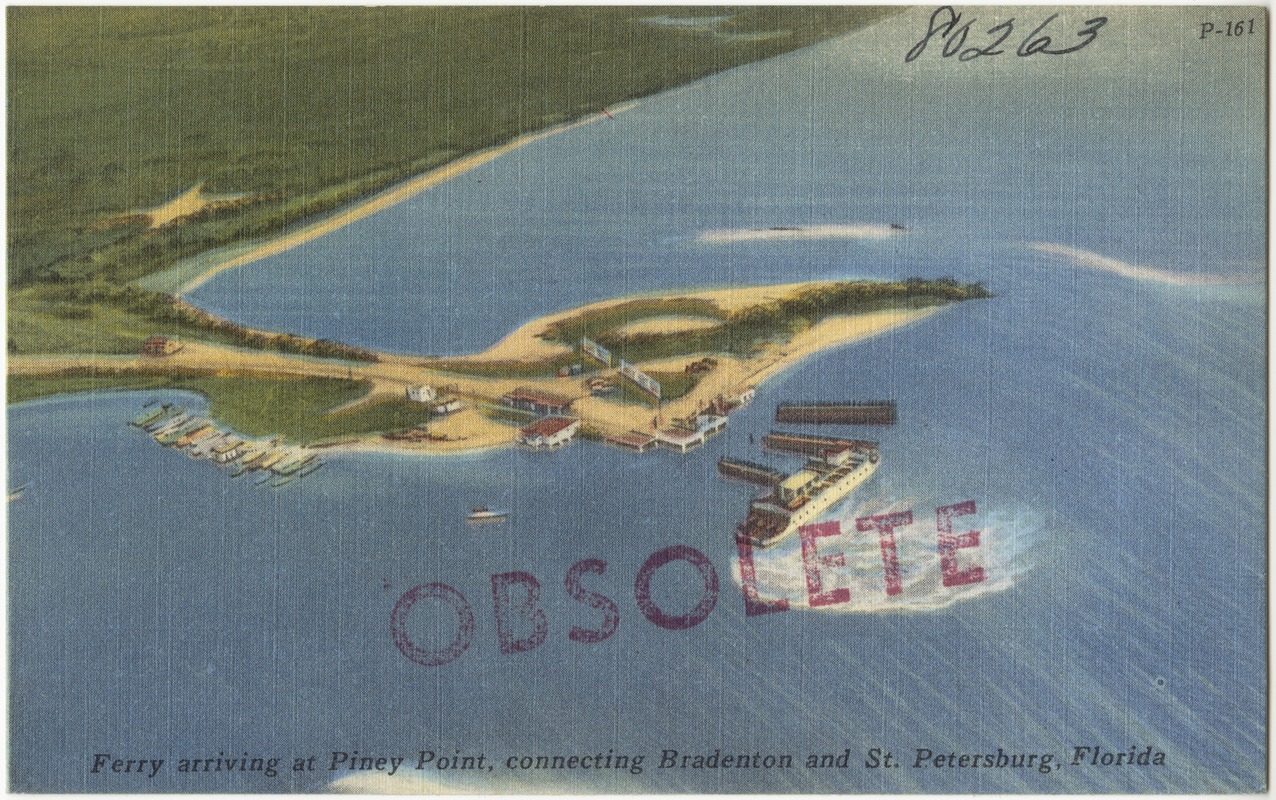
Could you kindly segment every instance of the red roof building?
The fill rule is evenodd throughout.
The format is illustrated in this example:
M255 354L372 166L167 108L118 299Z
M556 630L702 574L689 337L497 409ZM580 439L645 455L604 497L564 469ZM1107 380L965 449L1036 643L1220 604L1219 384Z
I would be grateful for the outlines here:
M170 355L180 350L182 346L180 342L161 336L152 336L145 341L141 349L141 354L147 356L165 356Z
M560 415L570 409L574 399L535 388L525 387L520 387L502 396L502 403L509 407L533 412L542 415Z
M520 429L518 436L518 442L534 449L555 449L565 445L569 442L580 427L580 419L558 416L549 416L540 419Z

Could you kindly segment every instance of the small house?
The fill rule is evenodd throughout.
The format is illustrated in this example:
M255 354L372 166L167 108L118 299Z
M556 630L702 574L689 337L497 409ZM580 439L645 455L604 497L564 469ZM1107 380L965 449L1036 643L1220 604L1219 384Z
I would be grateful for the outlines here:
M179 351L182 347L181 342L161 336L151 336L143 343L140 353L144 356L166 356L171 355Z
M445 415L457 412L463 409L462 403L457 398L450 398L436 404L434 408L434 413L441 415Z
M544 416L553 416L562 415L569 410L574 400L571 398L534 388L520 387L504 395L501 399L502 404L508 407L520 410L529 411Z
M419 403L433 403L437 398L437 393L434 388L426 385L410 386L406 391L406 397L408 401Z
M569 442L580 427L580 420L575 418L556 416L550 416L539 419L520 429L517 439L519 443L533 449L556 449L565 445Z

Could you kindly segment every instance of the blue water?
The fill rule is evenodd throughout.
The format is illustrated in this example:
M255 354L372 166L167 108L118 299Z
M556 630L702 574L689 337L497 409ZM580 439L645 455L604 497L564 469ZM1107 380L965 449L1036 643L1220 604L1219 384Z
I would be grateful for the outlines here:
M32 487L10 507L11 773L14 788L77 791L283 791L323 789L344 773L326 770L332 750L414 757L418 749L500 758L491 774L401 770L394 787L524 791L1118 792L1262 790L1266 761L1264 135L1262 56L1257 41L1207 51L1153 32L1190 27L1186 9L1120 11L1084 58L901 62L928 13L912 12L841 40L715 77L600 122L534 144L331 236L212 280L191 299L243 322L404 352L465 353L493 342L521 320L589 300L672 287L850 277L951 276L984 282L997 297L963 304L877 339L824 353L767 383L723 435L691 454L631 454L581 441L553 455L513 451L445 458L346 455L286 490L272 493L161 448L123 423L157 393L100 394L25 404L9 410L9 476ZM851 604L746 618L730 535L752 492L715 476L718 455L763 458L747 437L764 434L779 398L895 396L901 424L878 432L884 461L870 483L831 514L848 533L820 547L847 553ZM703 624L673 632L647 622L634 599L634 578L649 554L674 543L696 547L714 563L722 593ZM475 639L454 663L424 668L402 656L389 633L393 605L414 584L450 584L474 607ZM915 753L1048 753L1069 762L1077 745L1165 752L1164 767L1063 766L1056 770L913 768ZM550 632L531 653L500 654L489 575L520 570L536 576ZM983 531L983 543L959 556L988 570L985 585L951 590L936 583L934 508L970 499L979 512L954 524ZM876 240L702 243L705 229L905 222L909 235ZM906 583L900 599L884 596L876 540L853 532L856 516L908 507L916 521L898 536ZM567 597L563 575L585 557L607 562L582 583L616 602L620 627L599 645L570 641L571 626L597 627L603 614ZM1188 286L1122 276L1030 248L1046 242L1169 273L1249 278L1249 284ZM660 751L708 752L793 754L795 769L660 770ZM605 753L645 755L643 770L509 771L507 756ZM800 600L806 587L795 540L757 559L765 590ZM702 592L699 575L683 563L658 572L652 596L672 613L686 613ZM219 755L281 757L281 773L177 774L175 761ZM156 779L90 773L95 753L169 760ZM424 602L411 617L411 634L432 647L452 639L446 608ZM462 519L479 502L512 510L510 523L475 530ZM851 749L850 767L806 770L805 757ZM894 751L903 768L865 769L871 748ZM292 758L315 754L317 770L292 772Z

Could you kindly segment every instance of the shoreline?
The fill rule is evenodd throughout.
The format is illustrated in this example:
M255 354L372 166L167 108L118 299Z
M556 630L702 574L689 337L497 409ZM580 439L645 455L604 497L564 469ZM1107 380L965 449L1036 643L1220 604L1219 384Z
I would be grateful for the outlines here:
M104 368L139 374L159 374L199 370L229 377L362 379L370 382L368 393L340 407L345 410L388 397L401 397L409 387L423 385L443 387L467 406L464 411L430 420L429 429L449 439L431 442L399 443L384 439L380 433L350 435L355 440L321 448L336 452L390 452L406 455L456 455L514 446L520 424L498 421L479 410L481 406L501 408L501 396L523 385L573 399L569 413L601 437L651 432L657 416L667 421L695 416L720 396L731 397L758 386L778 374L823 351L856 343L929 318L943 306L832 316L782 342L749 357L717 353L692 353L640 363L640 369L679 371L705 355L714 355L718 365L683 396L656 406L592 396L579 376L526 378L477 376L426 368L418 357L378 353L380 361L359 364L191 341L178 352L166 357L76 355L9 358L8 375L55 375L67 369ZM521 325L494 346L480 353L458 358L475 363L492 360L493 354L531 363L542 359L547 346L559 352L571 350L561 345L550 345L534 336L554 321L586 309L597 310L630 302L636 298L625 296L539 317ZM728 309L792 294L800 288L829 282L802 283L717 289L696 289L642 297L711 299ZM594 373L611 375L615 369Z
M538 334L555 323L585 313L601 311L637 300L654 300L679 298L708 300L716 303L727 312L771 299L778 295L788 295L798 290L828 282L806 281L773 285L712 288L695 288L679 290L662 290L591 302L576 307L554 311L521 324L489 347L475 354L445 358L442 360L499 361L531 361L558 356L572 349L564 345L551 343L539 338Z
M289 233L284 233L254 245L227 245L229 249L246 246L250 249L214 263L195 276L181 284L173 294L181 297L219 274L292 249L347 226L400 203L524 146L589 124L610 119L637 106L640 101L632 100L618 105L612 109L517 137L503 144L490 147L468 154L384 190L370 197L354 201L347 207ZM145 277L161 281L166 273L181 271L180 263L161 273Z
M654 414L668 420L692 416L718 396L761 386L764 382L827 350L853 345L926 319L939 311L940 307L918 309L878 311L864 314L830 317L763 354L748 359L718 354L719 367L684 396L654 409L645 405L621 404L566 389L561 379L461 379L469 394L475 394L473 382L486 382L488 393L503 392L519 384L576 397L569 414L605 436L621 436L633 432L648 433ZM356 441L330 447L332 453L380 452L408 456L443 456L473 454L517 447L518 424L504 424L484 417L479 431L471 443L469 439L400 445L382 438L379 434L365 435ZM695 360L694 354L643 364L647 368L674 367ZM460 422L457 417L445 417L440 423L430 422L431 429L449 433L449 422ZM528 322L519 329L546 325L556 314ZM606 302L613 305L633 299L628 297ZM467 436L475 434L472 425L464 426ZM757 292L777 287L755 287ZM443 375L427 369L426 375ZM479 413L470 408L461 414ZM478 359L482 354L464 357Z

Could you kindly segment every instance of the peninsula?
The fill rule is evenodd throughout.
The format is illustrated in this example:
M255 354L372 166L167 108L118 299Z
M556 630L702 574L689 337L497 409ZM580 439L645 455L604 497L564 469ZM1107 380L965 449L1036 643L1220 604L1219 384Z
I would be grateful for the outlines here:
M854 342L921 320L947 303L990 296L981 285L913 279L899 282L825 282L718 289L608 300L528 321L482 353L440 360L366 351L359 360L326 358L193 341L161 340L164 344L137 355L10 356L10 401L91 388L187 388L207 394L213 416L244 434L278 434L300 444L348 449L382 449L421 453L446 453L511 445L530 422L550 414L580 421L580 434L625 446L670 426L694 430L692 422L702 411L724 413L768 378L820 351ZM525 395L554 398L562 407L544 408L509 401Z
M324 235L534 141L584 125L622 125L636 103L708 75L787 52L864 27L897 10L871 7L741 8L718 14L688 8L672 17L641 9L17 9L8 19L11 116L24 122L10 130L7 337L9 403L68 392L119 389L191 390L208 397L211 416L247 436L280 437L293 445L448 452L509 444L540 417L570 418L580 435L622 443L725 413L765 379L813 353L915 321L943 304L988 294L950 279L810 284L690 291L601 302L529 322L483 353L443 359L382 353L345 343L249 328L190 305L181 295L210 276ZM904 230L896 225L717 231L716 238L876 237ZM94 147L83 147L83 118L116 121L93 131ZM50 72L48 52L73 54ZM348 69L349 81L330 80L334 63ZM402 108L422 109L406 125ZM213 126L207 108L225 111ZM91 58L76 45L96 42Z

